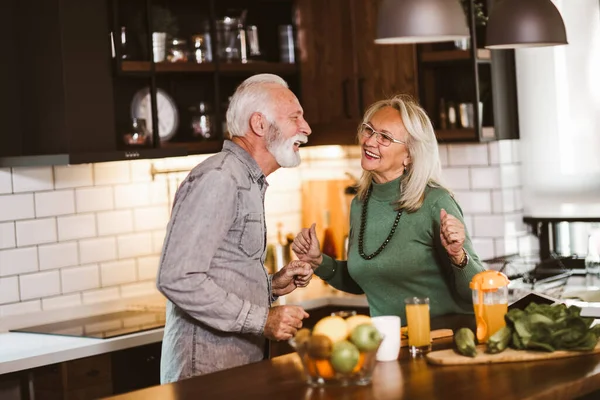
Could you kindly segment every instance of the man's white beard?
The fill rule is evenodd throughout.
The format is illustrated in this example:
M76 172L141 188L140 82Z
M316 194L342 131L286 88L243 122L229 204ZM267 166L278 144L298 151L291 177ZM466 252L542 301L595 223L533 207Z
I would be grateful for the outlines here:
M269 136L267 140L267 148L281 167L288 168L296 167L300 164L301 160L299 152L294 151L294 143L297 141L301 141L302 143L306 143L306 137L302 135L296 135L288 139L283 138L280 130L275 124L271 124L270 130L268 134Z

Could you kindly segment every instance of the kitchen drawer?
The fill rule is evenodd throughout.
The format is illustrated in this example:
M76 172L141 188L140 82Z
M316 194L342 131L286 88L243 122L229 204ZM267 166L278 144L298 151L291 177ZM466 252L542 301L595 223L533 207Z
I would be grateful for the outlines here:
M40 390L36 389L35 394L35 400L90 400L104 397L108 397L113 394L112 383L109 382L98 385L68 391L52 390Z
M111 382L111 358L109 354L95 356L74 360L59 364L55 364L36 369L34 373L34 383L36 391L40 390L59 391L69 391L99 386Z

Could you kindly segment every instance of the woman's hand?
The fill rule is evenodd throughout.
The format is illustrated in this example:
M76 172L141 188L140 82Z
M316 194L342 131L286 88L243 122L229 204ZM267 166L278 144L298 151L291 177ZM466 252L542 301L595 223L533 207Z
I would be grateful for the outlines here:
M463 261L465 254L463 247L465 239L465 232L464 225L455 217L449 214L443 209L441 209L440 216L440 236L442 244L454 264L459 265Z
M322 256L320 248L320 244L316 234L315 223L313 223L310 228L303 228L301 232L297 235L292 244L292 249L300 261L309 262L314 270L322 263Z

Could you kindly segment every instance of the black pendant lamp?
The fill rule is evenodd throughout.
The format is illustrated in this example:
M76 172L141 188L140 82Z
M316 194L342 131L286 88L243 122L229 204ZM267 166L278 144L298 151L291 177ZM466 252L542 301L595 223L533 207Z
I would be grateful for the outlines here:
M493 49L508 49L564 45L568 44L563 20L558 10L550 0L496 0L489 15L486 34L487 38L486 48Z
M458 0L382 0L378 12L376 44L392 44L438 42L451 41L470 37L469 29L466 22L465 14Z

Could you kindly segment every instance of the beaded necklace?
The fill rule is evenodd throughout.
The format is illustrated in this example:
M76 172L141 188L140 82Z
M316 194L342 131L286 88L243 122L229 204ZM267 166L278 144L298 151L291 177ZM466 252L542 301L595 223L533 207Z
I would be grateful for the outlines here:
M389 234L382 244L373 254L367 255L364 253L363 240L366 227L366 223L367 213L368 204L372 190L372 186L370 186L362 209L361 218L361 224L359 234L358 243L359 249L359 253L362 258L366 260L370 260L378 255L387 245L390 241L395 232L399 222L401 216L403 211L399 210L393 225Z

